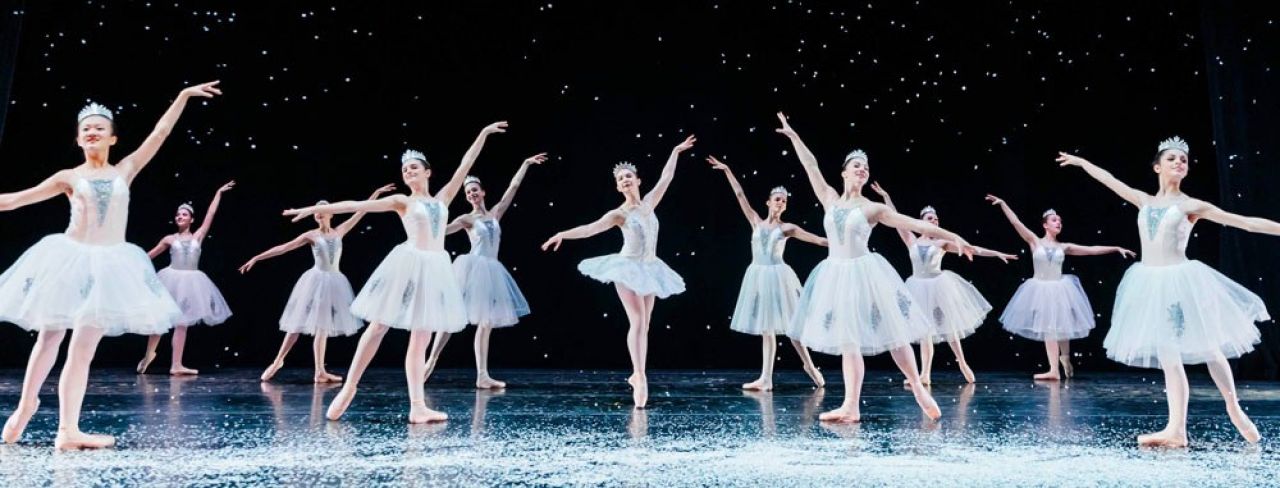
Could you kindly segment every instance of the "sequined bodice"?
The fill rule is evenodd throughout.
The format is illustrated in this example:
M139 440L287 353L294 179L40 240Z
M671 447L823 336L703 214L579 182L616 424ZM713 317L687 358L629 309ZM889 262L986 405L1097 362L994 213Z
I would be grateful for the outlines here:
M193 238L184 239L176 236L169 247L170 261L169 267L174 269L185 270L197 270L201 253L201 242Z
M448 216L448 211L444 204L437 199L413 198L401 219L409 242L419 250L444 251L443 241L444 231Z
M828 237L829 251L829 258L854 258L869 254L868 241L872 227L868 222L860 207L844 207L830 206L825 213L823 223L825 231Z
M1065 256L1065 252L1063 248L1059 246L1047 246L1038 242L1032 252L1032 256L1034 275L1034 279L1049 280L1059 280L1062 276L1062 267Z
M650 206L646 203L641 204L626 212L624 223L621 227L624 241L620 256L647 259L654 259L656 255L656 245L659 229L659 222Z
M784 264L783 257L787 237L780 226L770 228L757 225L752 234L751 244L752 250L752 264L765 265L779 265Z
M312 239L311 249L314 260L314 268L324 271L338 271L342 252L342 239L337 235L326 235L317 233Z
M913 276L920 277L932 277L942 273L941 263L945 254L944 249L936 242L922 238L916 238L910 248L910 254Z
M107 245L123 242L127 223L130 194L129 188L123 177L116 175L109 178L86 178L77 176L72 185L70 221L65 233L74 240L88 244Z
M1188 216L1180 207L1181 199L1163 207L1142 206L1138 213L1138 224L1141 246L1141 259L1144 264L1151 266L1160 266L1180 263L1186 261L1185 252L1193 225Z
M472 225L467 231L471 247L469 254L483 256L496 259L501 239L501 228L498 221L492 217L478 217L474 220Z

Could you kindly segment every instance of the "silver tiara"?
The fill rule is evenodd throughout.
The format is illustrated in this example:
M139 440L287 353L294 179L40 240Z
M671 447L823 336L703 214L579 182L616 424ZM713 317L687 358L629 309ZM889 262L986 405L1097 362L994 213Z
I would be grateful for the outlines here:
M860 149L856 149L848 153L844 161L846 163L854 159L861 159L865 163L869 164L869 160L868 156L866 152Z
M791 195L784 186L779 186L774 188L770 191L770 195L777 194L782 194L789 197Z
M106 107L95 102L92 102L80 110L77 117L77 122L83 121L85 119L92 116L101 116L106 118L109 120L114 121L113 112Z
M1051 216L1058 215L1058 213L1053 209L1051 208L1042 213L1042 219L1046 219Z
M624 162L617 164L613 167L612 174L616 177L619 172L623 170L627 170L632 172L634 174L638 173L637 169L635 165L628 162Z
M464 187L468 185L473 183L477 184L481 184L481 180L479 178L472 175L469 175L464 178Z
M425 163L427 160L426 156L421 152L412 149L408 149L402 154L401 159L402 165L406 164L413 160L417 160L421 161Z
M922 217L927 214L932 213L936 216L937 212L934 207L930 206L925 206L919 213L920 217Z
M326 205L330 203L329 201L325 200L318 200L315 205Z
M1189 154L1189 146L1187 142L1178 136L1176 135L1161 142L1158 147L1158 152L1163 152L1170 149L1176 149Z
M192 205L188 203L181 203L178 208L179 210L186 209L189 213L194 214L194 209Z

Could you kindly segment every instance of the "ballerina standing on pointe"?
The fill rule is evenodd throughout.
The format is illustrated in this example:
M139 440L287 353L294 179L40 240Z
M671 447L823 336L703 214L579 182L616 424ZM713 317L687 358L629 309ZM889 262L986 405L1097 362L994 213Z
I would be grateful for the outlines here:
M183 366L183 355L189 326L201 323L212 326L225 322L232 314L220 291L203 271L198 270L203 241L212 225L223 194L234 187L235 181L230 181L218 189L209 206L201 226L192 233L194 207L185 203L179 206L174 219L178 232L164 237L147 255L153 259L168 249L170 256L170 265L156 274L182 310L182 315L174 326L172 340L171 375L196 375L199 371ZM144 358L137 364L136 372L143 374L155 357L162 333L149 336Z
M860 422L860 396L865 370L863 356L889 351L895 363L906 377L915 399L925 415L934 421L942 415L938 405L921 382L910 345L927 336L931 329L928 318L911 297L910 291L895 270L882 256L869 250L867 242L875 224L917 232L935 239L950 241L971 260L974 248L959 236L929 223L902 215L885 205L865 198L862 192L870 177L869 159L865 152L856 149L845 157L841 170L842 190L838 191L825 181L814 155L790 126L784 114L776 114L782 126L776 131L790 140L814 191L825 210L824 225L829 245L829 256L814 269L806 282L790 328L799 331L801 342L815 351L842 356L845 396L841 406L820 416L823 421Z
M374 271L351 305L351 312L369 323L361 337L341 391L335 396L326 414L330 420L338 420L353 401L360 380L389 328L410 330L409 346L404 360L410 403L408 421L413 424L447 420L447 415L427 407L424 390L425 370L424 360L433 331L458 332L466 327L466 308L448 256L443 247L449 204L462 187L463 181L478 157L489 135L506 132L507 122L497 122L484 128L463 157L461 163L447 183L433 195L428 191L432 168L421 151L409 150L401 156L401 172L404 183L411 191L410 195L397 194L371 201L348 201L287 210L282 213L298 220L317 213L340 214L363 212L396 212L400 217L408 239L394 248Z
M933 327L931 333L920 341L921 379L923 384L930 385L935 342L947 342L955 356L959 368L967 383L975 383L975 375L965 359L960 340L974 333L992 309L991 305L972 284L951 271L942 270L941 263L947 252L959 253L961 249L951 242L917 235L913 232L899 229L898 233L908 250L912 265L912 274L905 282L919 305L930 316ZM997 258L1006 263L1019 258L1014 255L974 246L974 256ZM930 205L920 211L921 220L939 226L937 211ZM871 188L883 198L884 204L897 211L889 195L878 183L872 183Z
M260 377L260 381L270 381L283 366L285 358L301 334L313 335L314 383L334 383L342 381L342 377L328 373L325 366L325 355L328 337L355 335L363 325L362 321L349 311L353 298L353 291L349 281L339 268L344 238L364 216L366 212L357 212L336 228L331 226L332 214L318 213L313 215L318 227L303 233L289 242L274 247L255 256L238 269L243 274L249 272L257 262L284 254L309 244L314 258L314 266L302 274L293 288L279 321L280 330L287 333L276 357ZM388 184L374 191L368 200L377 200L382 194L395 190L395 184ZM328 201L319 201L316 205L325 205Z
M58 430L54 445L61 450L114 446L113 436L82 433L79 422L91 362L102 337L129 333L154 335L168 330L182 313L158 279L153 266L140 248L124 241L131 183L153 158L171 132L190 98L220 95L216 80L182 90L140 146L116 164L109 163L110 148L117 142L113 113L95 102L79 111L76 142L84 154L84 162L71 169L61 170L34 187L14 193L0 194L0 211L8 211L65 195L71 204L70 222L64 233L48 235L22 254L0 277L0 319L39 333L29 359L17 408L2 428L5 443L16 443L39 404L38 393L55 362L64 336L71 329L70 343L58 385Z
M511 275L497 258L501 237L500 220L511 205L515 195L529 167L547 161L546 153L541 153L526 159L517 171L497 205L491 210L487 208L484 199L486 195L480 179L469 175L464 181L465 198L472 207L472 212L458 217L446 229L446 235L465 229L471 244L470 251L454 260L454 267L467 309L468 322L477 326L474 347L477 374L476 388L505 388L506 383L492 378L488 371L489 336L493 328L509 327L518 323L519 318L530 313L528 304ZM433 345L426 366L425 380L430 378L441 353L451 334L447 332L436 332Z
M617 226L622 232L624 241L622 250L618 253L583 260L577 267L581 273L602 283L613 283L628 317L629 325L627 341L633 372L627 381L633 388L633 400L636 408L645 409L648 397L646 366L649 326L656 298L664 298L685 291L684 280L655 255L659 226L655 210L665 194L674 176L679 154L693 147L697 139L691 135L673 148L657 182L651 190L642 197L639 189L641 182L635 166L629 163L618 164L613 169L616 189L625 199L621 206L606 213L596 221L555 234L541 246L543 250L558 250L562 241L588 238Z
M1234 214L1182 193L1181 184L1189 172L1189 145L1178 136L1162 142L1151 166L1160 187L1154 196L1126 185L1105 170L1077 156L1059 152L1060 166L1077 166L1138 209L1137 223L1142 252L1141 261L1133 264L1125 274L1117 290L1112 325L1103 343L1109 358L1129 366L1163 369L1169 412L1167 427L1159 432L1138 436L1137 441L1142 446L1186 447L1188 443L1187 426L1189 387L1184 365L1204 363L1224 399L1231 422L1249 443L1258 443L1261 437L1257 428L1241 408L1228 359L1248 354L1261 339L1255 322L1270 320L1262 298L1205 264L1184 257L1193 226L1200 218L1250 232L1280 235L1280 223L1271 220Z
M750 205L743 190L732 171L726 164L713 157L707 157L713 169L722 171L728 180L739 206L752 228L751 240L752 260L746 271L729 328L737 332L762 336L762 370L759 378L741 387L747 390L771 391L773 387L773 367L776 360L777 334L787 335L803 364L803 369L819 389L825 385L825 380L813 362L808 350L799 340L799 332L788 329L803 287L792 268L783 261L786 239L793 237L799 240L824 247L828 245L826 238L817 236L794 224L781 221L790 195L781 185L772 189L766 202L768 213L766 218L761 218Z
M999 206L1018 234L1031 249L1034 275L1019 286L1000 317L1004 329L1021 337L1045 343L1049 371L1033 375L1036 380L1059 381L1059 362L1063 373L1068 378L1073 376L1073 366L1070 360L1069 340L1085 338L1095 326L1093 310L1077 276L1061 273L1065 256L1092 256L1116 253L1125 258L1136 256L1132 251L1118 246L1087 246L1061 242L1057 239L1063 228L1062 218L1051 208L1042 214L1043 237L1038 237L1020 221L1012 209L1001 198L987 194L986 201Z

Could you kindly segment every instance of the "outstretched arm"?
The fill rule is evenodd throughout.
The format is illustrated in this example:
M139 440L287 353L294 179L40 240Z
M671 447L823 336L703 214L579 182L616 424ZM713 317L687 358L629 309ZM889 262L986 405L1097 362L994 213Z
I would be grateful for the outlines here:
M165 236L148 252L148 256L151 260L155 258L159 255L167 250L170 246L171 236Z
M504 133L508 126L508 122L502 121L488 125L484 128L464 155L459 166L451 178L437 194L437 196L447 207L461 187L465 178L478 158L489 135L496 133Z
M828 247L828 240L824 237L816 235L794 224L788 224L783 227L783 233L785 236L795 238L801 241L824 247Z
M138 173L150 162L172 130L190 98L195 97L211 98L222 93L217 85L220 81L214 81L193 86L182 90L157 123L153 130L136 150L121 160L118 166L125 174L126 181L131 183Z
M338 226L335 229L340 236L344 236L357 225L362 218L367 214L367 211L358 211L353 215ZM389 192L395 190L395 184L387 184L375 190L366 201L377 200L381 195Z
M501 199L492 211L495 219L500 220L510 206L518 189L530 166L540 164L544 162L548 159L545 151L525 159L513 177L508 186Z
M354 201L346 201L321 205L316 205L295 209L289 209L282 212L283 216L292 216L294 222L318 213L325 213L333 215L360 212L379 212L400 211L405 208L405 197L401 195L393 195L376 200Z
M622 213L617 210L612 210L594 222L576 227L565 231L560 232L554 235L542 244L541 248L545 251L549 249L554 251L558 249L563 240L581 239L593 236L605 231L615 226L621 225L624 219Z
M1187 213L1197 218L1203 218L1227 226L1236 228L1250 232L1274 235L1280 235L1280 224L1275 221L1259 217L1243 216L1223 210L1216 206L1200 200L1193 199L1189 203Z
M971 260L975 251L972 245L958 235L954 233L924 221L903 215L882 204L876 203L869 203L872 208L872 214L871 219L872 223L879 222L894 228L918 233L936 239L949 241L958 247L959 253L965 256Z
M1060 152L1055 161L1060 162L1060 167L1073 166L1078 166L1085 170L1087 174L1101 183L1123 199L1135 206L1140 206L1151 196L1146 193L1135 189L1125 184L1115 177L1111 173L1084 159L1064 152Z
M61 170L35 186L27 189L11 193L0 194L0 211L8 211L23 207L31 204L38 203L71 191L71 186L69 181L71 174L71 170Z
M290 241L271 248L253 257L238 269L241 274L247 273L259 261L279 256L286 253L304 246L310 242L310 235L315 231L307 231Z
M728 166L713 156L708 156L707 160L713 169L719 170L723 172L728 180L737 202L750 224L754 227L761 219L757 213L752 209L745 195L743 190L732 171Z
M988 194L985 199L993 205L998 205L1017 233L1028 245L1034 247L1038 237L1028 228L1023 224L1017 216L1005 202L1005 201L993 195Z
M202 240L207 234L210 229L220 203L223 193L235 187L235 181L232 180L221 187L217 190L206 212L206 214L201 225L194 234L195 240Z
M992 257L997 258L1006 263L1013 260L1018 260L1018 256L989 249L975 245L973 246L974 256L981 257ZM960 247L954 243L949 241L941 241L943 249L947 252L962 254Z
M690 135L681 143L674 147L666 163L663 168L660 178L656 184L644 198L649 203L652 208L656 208L665 194L674 176L678 160L679 154L693 147L696 140L696 136Z
M1116 246L1086 246L1074 244L1064 243L1063 248L1065 254L1075 256L1092 256L1116 253L1121 255L1126 258L1136 257L1136 253L1128 249Z
M775 131L789 138L798 157L806 173L810 183L819 201L825 206L832 200L839 196L835 189L830 186L822 177L816 158L803 142L798 135L790 126L786 117L782 112L778 112L777 116L781 123L781 127Z
M877 182L873 182L871 185L872 190L879 194L882 198L884 204L897 213L896 207L892 201L890 196ZM899 236L905 245L909 246L913 245L914 235L909 231L901 229L896 229Z
M473 224L473 218L469 215L461 215L456 218L445 227L445 235L450 235L464 229L470 228Z

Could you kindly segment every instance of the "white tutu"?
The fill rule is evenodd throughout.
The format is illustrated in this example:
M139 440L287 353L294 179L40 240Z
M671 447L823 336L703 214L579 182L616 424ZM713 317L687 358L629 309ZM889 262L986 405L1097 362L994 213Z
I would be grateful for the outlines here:
M175 324L187 326L203 323L207 325L217 325L226 321L233 314L219 290L203 271L197 270L184 270L167 267L157 273L158 277L178 305L182 313Z
M791 334L789 327L801 292L801 283L792 268L785 264L752 264L747 268L730 325L731 330L754 335L775 334Z
M1263 301L1257 295L1201 262L1190 260L1178 264L1163 266L1148 266L1138 262L1129 268L1118 287L1111 327L1104 341L1104 348L1111 359L1131 366L1155 368L1161 367L1158 358L1160 352L1178 354L1186 365L1203 363L1220 353L1227 358L1235 358L1251 351L1260 340L1260 333L1254 322L1270 320Z
M108 337L128 333L151 335L167 332L181 315L180 310L158 279L153 266L145 253L135 245L123 242L110 245L91 245L79 243L62 234L53 234L45 237L22 254L14 264L0 276L0 321L11 322L32 331L73 329L83 327L100 327Z
M448 256L445 252L420 250L408 243L402 243L394 248L374 271L351 305L352 313L370 323L380 323L390 327L411 330L424 330L453 333L465 329L467 322L466 309Z
M353 299L353 290L348 279L340 272L312 268L302 274L294 287L279 321L280 330L289 333L296 333L314 335L319 331L328 336L347 336L355 334L363 325L362 321L350 312Z
M519 317L530 314L529 305L507 269L497 259L471 254L465 254L457 258L453 264L466 307L468 322L476 325L485 324L491 327L508 327L518 323Z
M1018 288L1000 317L1004 329L1021 337L1039 341L1079 339L1087 336L1095 324L1094 313L1078 278L1073 275L1063 275L1057 280L1028 279Z
M939 343L948 341L951 337L964 338L975 332L982 324L992 307L972 284L950 271L943 271L940 275L929 277L910 276L905 283L921 309L929 318L933 326L932 342Z
M601 282L622 284L640 296L655 295L659 298L665 298L685 291L685 284L682 278L658 258L646 259L622 256L617 253L583 260L577 267L582 274Z
M799 332L798 340L813 350L829 354L841 354L847 348L854 348L864 355L873 355L919 341L931 331L929 320L915 303L902 279L887 261L879 254L871 253L855 258L827 258L814 269L806 282L790 328Z

